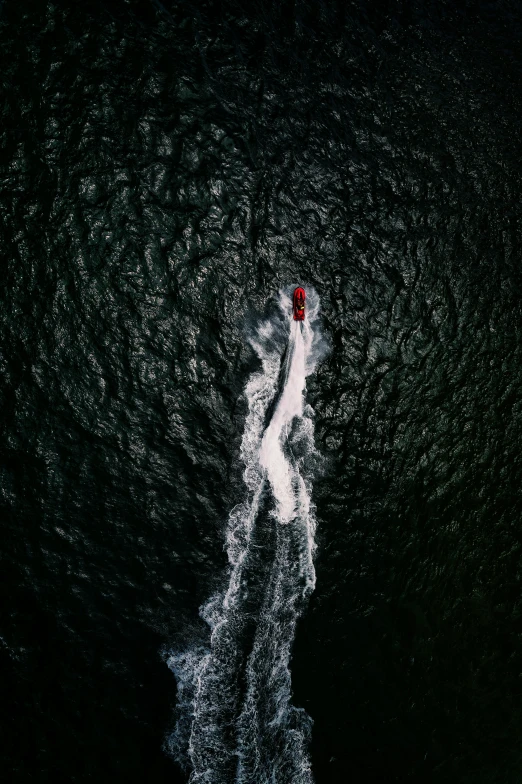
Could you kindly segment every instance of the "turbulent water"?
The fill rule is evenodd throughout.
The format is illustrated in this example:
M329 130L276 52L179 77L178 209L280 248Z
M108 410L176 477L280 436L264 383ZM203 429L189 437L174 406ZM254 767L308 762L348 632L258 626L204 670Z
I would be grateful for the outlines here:
M315 586L314 553L315 518L310 496L310 481L305 468L315 454L312 411L304 402L305 382L325 348L317 321L318 297L308 289L306 321L293 321L291 292L280 294L279 313L258 325L248 338L263 367L251 375L245 390L248 409L240 452L249 497L231 511L226 532L226 546L230 568L226 590L213 596L199 611L211 628L210 651L195 648L169 656L169 665L178 679L180 704L177 728L168 745L178 759L192 768L190 781L218 784L235 780L241 784L279 781L306 784L312 780L307 750L311 721L303 710L292 707L289 662L300 607ZM271 536L259 529L268 491L272 501L267 523L275 529ZM248 625L252 625L250 650L245 651ZM264 560L262 569L257 568L260 557Z
M522 493L522 177L522 6L518 0L257 0L252 4L233 0L3 0L0 7L0 768L6 782L144 783L235 782L282 784L519 784L522 770ZM302 327L292 322L288 298L296 283L309 291L309 314Z

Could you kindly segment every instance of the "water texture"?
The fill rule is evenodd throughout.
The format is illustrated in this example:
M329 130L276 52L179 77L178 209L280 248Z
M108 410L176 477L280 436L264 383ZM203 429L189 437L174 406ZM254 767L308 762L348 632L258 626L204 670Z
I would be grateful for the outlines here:
M179 782L208 769L215 746L223 756L223 777L264 780L270 769L281 780L311 776L316 784L519 784L521 772L522 574L522 308L521 225L522 6L513 0L437 0L232 2L4 0L0 10L0 625L1 770L7 782ZM282 318L277 293L298 282L316 290L321 306L321 329L332 349L306 378L306 401L287 429L291 408L279 408L291 325ZM191 676L207 660L215 682L202 680L196 722ZM218 626L225 611L235 624ZM219 685L221 704L210 698Z

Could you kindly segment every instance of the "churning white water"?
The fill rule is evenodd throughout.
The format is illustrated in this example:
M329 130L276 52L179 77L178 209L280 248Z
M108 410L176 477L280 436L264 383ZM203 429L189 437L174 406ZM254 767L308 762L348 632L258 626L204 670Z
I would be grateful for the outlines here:
M290 290L280 293L278 316L262 322L248 339L261 361L261 369L252 374L244 390L248 408L240 452L248 494L244 502L232 510L226 527L226 546L230 565L226 590L211 597L199 612L211 629L209 647L196 646L182 653L171 653L168 662L178 682L178 718L175 731L166 746L190 771L189 784L309 784L313 781L307 751L312 719L291 704L290 658L297 620L306 600L316 583L313 563L315 522L310 496L310 459L315 454L313 412L304 399L306 377L312 373L324 350L318 323L319 300L313 291L307 291L307 316L304 322L293 322ZM261 519L269 502L270 510L271 546L260 546Z

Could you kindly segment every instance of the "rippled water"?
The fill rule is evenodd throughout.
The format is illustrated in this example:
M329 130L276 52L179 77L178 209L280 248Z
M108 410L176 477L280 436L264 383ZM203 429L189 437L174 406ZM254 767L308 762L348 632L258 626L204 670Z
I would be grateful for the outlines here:
M232 511L245 502L243 439L250 414L247 385L262 369L250 338L262 323L278 321L277 292L296 282L316 290L330 352L306 380L306 403L314 413L314 444L323 461L303 466L316 523L315 589L301 608L288 653L288 706L313 722L310 744L302 745L315 782L412 782L508 784L520 781L521 562L519 446L522 442L520 215L521 8L514 2L270 3L91 2L79 4L4 1L0 11L1 104L0 209L2 298L0 307L2 596L1 615L3 770L11 781L188 781L189 775L166 750L186 697L167 664L176 653L208 654L209 628L199 609L226 589L230 567L226 539ZM278 544L268 490L260 501L257 559L249 572L250 614L243 630L245 649L255 650L261 585L268 586ZM248 661L239 656L237 689L249 714ZM265 730L259 737L266 771L276 754ZM296 779L285 767L276 784ZM263 428L277 412L268 402Z

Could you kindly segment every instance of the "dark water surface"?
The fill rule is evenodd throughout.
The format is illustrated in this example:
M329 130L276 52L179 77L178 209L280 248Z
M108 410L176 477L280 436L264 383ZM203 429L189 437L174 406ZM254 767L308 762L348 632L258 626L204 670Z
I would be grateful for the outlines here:
M227 561L222 538L228 514L244 493L239 452L246 411L242 390L257 362L244 334L281 287L297 281L318 291L330 353L308 381L308 399L315 411L315 440L328 465L313 481L317 521L316 589L300 622L291 665L295 701L314 721L310 753L315 783L408 782L514 784L522 778L522 307L521 224L522 8L518 2L297 2L40 2L5 0L0 11L1 475L1 771L6 782L186 782L189 778L161 748L174 720L176 682L165 662L166 652L209 635L197 609L221 583Z

